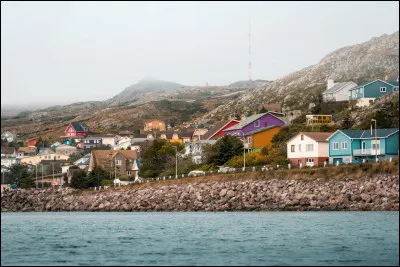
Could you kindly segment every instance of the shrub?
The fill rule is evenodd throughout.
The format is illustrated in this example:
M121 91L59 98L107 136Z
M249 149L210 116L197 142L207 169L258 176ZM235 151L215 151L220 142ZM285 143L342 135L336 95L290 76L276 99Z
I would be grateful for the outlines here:
M104 186L113 185L113 180L109 179L104 179L100 181L100 186Z

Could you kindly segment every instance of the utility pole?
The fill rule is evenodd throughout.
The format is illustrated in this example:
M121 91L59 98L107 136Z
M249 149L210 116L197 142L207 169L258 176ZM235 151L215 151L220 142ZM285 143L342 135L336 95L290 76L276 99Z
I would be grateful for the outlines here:
M175 152L176 158L176 173L175 178L177 178L178 177L177 172L177 146L172 146L176 149L175 150L176 154Z
M36 181L35 179L36 185L36 190L38 187L38 183L37 170L37 164L35 164L36 174Z
M241 134L242 132L243 137L243 141L244 155L244 166L243 164L244 168L243 166L243 171L245 171L245 137L243 131L240 130Z
M42 190L44 188L43 175L44 175L43 170L43 164L41 164L42 168Z

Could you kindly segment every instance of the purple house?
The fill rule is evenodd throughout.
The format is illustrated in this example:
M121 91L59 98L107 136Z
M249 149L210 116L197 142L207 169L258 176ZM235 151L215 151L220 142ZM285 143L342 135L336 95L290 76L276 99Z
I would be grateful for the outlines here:
M223 131L227 134L232 135L236 135L240 136L241 139L243 139L243 133L244 135L252 131L270 126L278 125L283 127L287 124L284 120L276 116L269 112L265 113L262 113L253 115L249 117L237 124Z

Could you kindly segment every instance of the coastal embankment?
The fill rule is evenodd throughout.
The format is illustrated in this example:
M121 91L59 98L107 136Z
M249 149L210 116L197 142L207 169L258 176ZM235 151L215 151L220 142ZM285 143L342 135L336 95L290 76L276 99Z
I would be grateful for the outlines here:
M398 173L380 173L352 178L328 179L320 178L300 179L296 178L276 178L280 173L263 174L259 173L233 174L220 176L191 178L147 183L101 190L78 190L66 188L58 192L53 189L25 189L1 192L1 211L128 211L272 211L342 211L346 210L357 211L365 210L378 211L388 211L399 210L399 174ZM292 173L293 177L297 174Z

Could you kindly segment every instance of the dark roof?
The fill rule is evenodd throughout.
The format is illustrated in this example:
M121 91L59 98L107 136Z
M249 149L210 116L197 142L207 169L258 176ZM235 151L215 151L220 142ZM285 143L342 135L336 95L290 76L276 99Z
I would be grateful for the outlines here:
M232 120L225 120L223 121L219 121L214 123L214 127L213 125L201 138L204 140L206 140L208 139L231 121Z
M72 127L76 130L74 131L80 132L84 132L84 130L81 125L80 123L74 122L70 124L72 125Z
M16 152L16 151L15 147L1 147L1 153L6 154L12 154Z
M86 128L90 128L89 127L87 124L83 123L80 124L80 125Z
M341 130L342 132L351 138L355 139L364 138L374 138L375 136L375 129L372 130L372 136L371 134L371 130ZM381 138L386 137L393 134L398 131L399 131L399 128L388 128L386 129L378 129L376 130L376 134L377 138Z
M272 126L264 127L260 129L255 130L247 133L247 134L244 135L246 136L251 135L261 132L277 127L282 127L278 125L274 125Z
M399 86L399 82L394 81L396 82L394 82L381 80L377 79L378 80L375 80L367 82L364 83L354 87L349 90L352 90L362 87L366 85L377 81L381 81L385 83L389 84L393 86Z
M179 136L182 137L190 137L190 139L193 135L196 129L197 128L191 127L187 128L185 128L178 133Z

